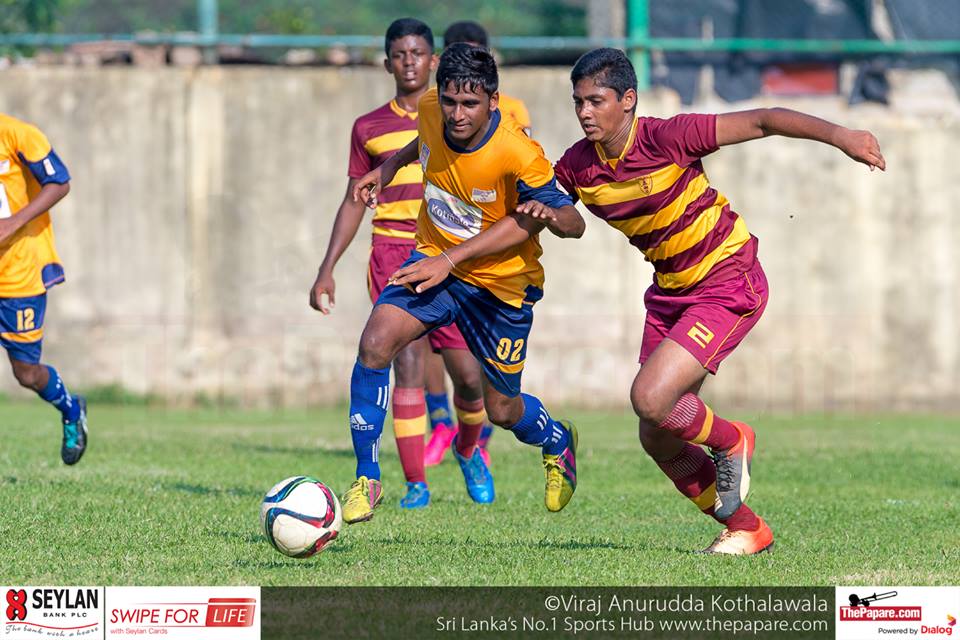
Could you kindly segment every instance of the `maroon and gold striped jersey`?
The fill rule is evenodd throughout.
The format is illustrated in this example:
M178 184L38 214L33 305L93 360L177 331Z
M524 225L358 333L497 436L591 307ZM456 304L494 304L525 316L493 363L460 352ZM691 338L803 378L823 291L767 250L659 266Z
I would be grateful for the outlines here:
M708 279L719 279L749 269L755 260L757 240L747 230L744 220L732 210L727 199L708 183L700 158L716 150L716 115L683 114L667 119L641 117L636 119L623 152L619 158L607 158L599 144L583 139L568 149L555 167L558 182L573 196L581 200L591 212L622 232L655 268L655 283L663 290L678 291L690 288Z
M405 111L392 99L385 105L357 119L352 130L348 177L359 178L377 167L417 137L418 113ZM423 173L418 161L402 168L391 183L378 194L378 202L372 222L374 236L393 239L414 240L417 220L423 195Z

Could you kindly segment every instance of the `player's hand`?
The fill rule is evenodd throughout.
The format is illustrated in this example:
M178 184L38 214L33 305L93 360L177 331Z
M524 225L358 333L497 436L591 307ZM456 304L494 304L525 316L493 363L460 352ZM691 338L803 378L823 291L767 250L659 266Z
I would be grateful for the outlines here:
M355 185L353 191L353 198L354 202L363 202L368 208L375 208L377 205L377 197L383 186L382 177L382 167L378 167L360 178Z
M393 181L396 173L393 163L389 159L380 166L366 174L357 181L353 191L353 198L355 202L359 201L364 203L368 208L376 208L378 201L378 196L381 190Z
M443 282L452 270L452 263L445 256L436 256L422 259L411 265L401 268L390 277L388 284L393 284L403 286L416 293L421 293Z
M839 134L836 146L852 159L869 166L871 171L876 167L884 172L886 165L885 160L881 153L879 143L875 136L870 131L843 129Z
M6 242L16 233L20 226L14 221L13 217L9 217L0 219L0 245Z
M527 215L545 224L550 225L558 220L556 210L536 200L531 200L520 204L515 208L518 213Z
M335 281L331 273L321 271L318 275L314 284L310 292L310 306L314 309L320 311L323 315L328 315L335 306ZM324 305L324 295L328 300L328 305Z

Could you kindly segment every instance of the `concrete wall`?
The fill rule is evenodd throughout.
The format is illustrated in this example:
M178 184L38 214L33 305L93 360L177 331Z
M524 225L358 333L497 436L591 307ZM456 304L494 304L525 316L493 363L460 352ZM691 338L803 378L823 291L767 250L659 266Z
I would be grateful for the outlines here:
M74 175L72 194L54 211L58 243L67 269L67 282L51 294L44 353L75 388L111 383L173 399L239 397L246 402L293 405L344 399L358 336L370 307L364 285L368 237L363 231L337 268L338 302L334 315L325 318L308 308L307 297L344 187L349 131L354 117L390 99L390 77L373 69L214 68L183 70L41 68L0 71L0 109L37 123L46 131ZM771 300L762 322L707 386L716 403L749 411L943 410L958 407L960 284L960 220L955 211L960 179L953 151L960 146L960 121L954 104L920 113L870 106L850 108L834 99L778 102L857 127L871 128L881 141L890 169L873 173L825 145L779 138L724 149L706 161L708 174L760 239L760 254L772 286ZM590 217L584 240L545 238L546 298L537 308L524 387L554 402L626 407L643 325L642 295L652 276L649 265L618 233ZM526 101L534 118L535 134L553 159L579 137L564 69L508 69L501 84ZM646 95L640 111L664 116L681 109L672 95ZM702 104L696 110L731 110L731 105ZM0 389L13 390L12 376L0 376Z

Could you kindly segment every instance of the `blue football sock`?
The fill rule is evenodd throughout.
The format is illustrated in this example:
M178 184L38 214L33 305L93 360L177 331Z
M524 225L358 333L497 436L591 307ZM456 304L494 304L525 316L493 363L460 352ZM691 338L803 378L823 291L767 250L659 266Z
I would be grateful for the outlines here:
M546 409L537 397L526 394L521 394L525 406L524 413L519 422L511 428L516 438L524 443L541 447L544 454L559 455L567 447L569 435L565 428L550 417Z
M52 405L59 410L64 421L70 423L76 422L80 416L80 407L75 397L71 395L56 370L50 366L46 366L49 374L48 382L45 388L37 393L41 398Z
M482 429L477 443L481 447L486 447L493 432L494 429L492 424L486 423Z
M350 425L353 444L357 461L356 476L380 480L379 456L380 440L389 402L389 379L390 367L382 369L373 369L363 366L358 359L353 369L351 381Z
M436 394L431 394L427 393L425 397L428 415L430 420L431 431L435 429L440 423L448 427L452 427L452 421L448 397L446 393Z

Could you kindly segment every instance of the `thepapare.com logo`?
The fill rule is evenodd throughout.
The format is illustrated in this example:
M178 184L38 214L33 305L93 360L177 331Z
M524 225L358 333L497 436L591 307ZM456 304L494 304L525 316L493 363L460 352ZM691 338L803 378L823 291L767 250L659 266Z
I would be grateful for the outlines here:
M24 638L72 638L101 637L103 633L102 620L103 589L90 587L9 587L4 589L5 598L3 638L13 640Z

